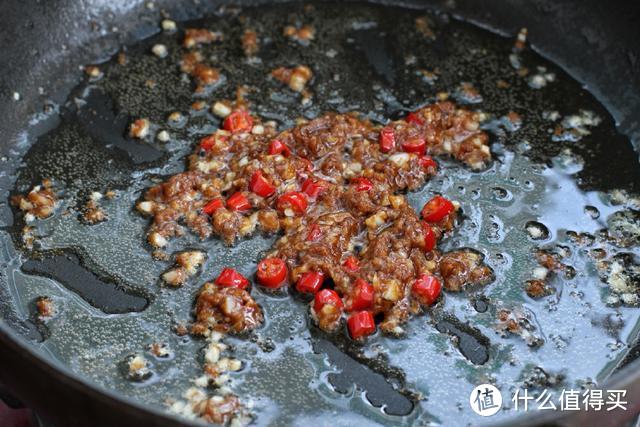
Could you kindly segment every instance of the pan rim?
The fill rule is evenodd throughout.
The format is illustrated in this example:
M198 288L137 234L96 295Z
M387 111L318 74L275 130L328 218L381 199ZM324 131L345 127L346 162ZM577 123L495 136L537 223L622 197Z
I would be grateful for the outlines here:
M55 359L46 357L43 353L38 351L33 345L10 326L3 320L0 324L0 343L5 351L11 351L23 357L31 358L31 364L37 364L38 368L43 370L67 387L76 389L79 393L90 391L96 397L109 400L120 405L128 406L143 415L152 415L177 426L197 426L203 424L174 415L167 411L150 405L146 405L136 400L126 399L123 395L102 386L75 372ZM24 396L16 396L22 400Z
M77 374L68 367L50 358L40 352L9 325L4 322L0 322L0 341L8 351L13 350L37 360L43 369L47 369L59 376L60 380L67 381L70 386L72 382L78 387L83 386L109 399L134 408L142 413L152 414L173 421L180 425L200 425L184 419L173 416L167 412L155 407L142 404L133 400L127 400L121 395L90 381L87 377ZM603 382L603 386L630 383L634 379L640 383L640 359L636 359L610 376ZM560 415L552 415L541 411L531 415L530 413L515 417L502 425L529 425L547 422L564 420L571 417ZM566 67L554 60L563 69L573 75ZM544 51L537 51L544 56L549 57ZM382 1L369 1L373 3L389 3ZM480 25L477 21L473 25ZM608 110L609 105L605 104ZM406 4L401 4L406 7Z
M78 374L54 359L47 358L43 353L37 351L35 347L4 322L0 322L0 343L6 351L14 351L23 356L27 356L37 363L39 368L48 371L48 374L62 382L64 386L74 388L78 391L85 392L90 391L96 397L109 400L117 404L126 406L138 412L140 416L153 416L167 425L186 426L199 426L203 423L174 415L167 411L131 399L127 399L122 395L91 381L86 377ZM589 423L602 421L612 422L612 418L604 418L602 414L611 414L606 411L578 411L574 412L550 411L526 412L512 418L496 424L489 424L504 427L545 425L551 422L563 425L577 426L583 424L588 416ZM640 407L640 357L617 371L615 371L598 387L603 390L627 390L626 398L630 403L634 402L630 395L634 396L636 407ZM616 413L629 416L619 416L614 419L618 422L610 425L617 425L638 415L632 410L627 411L620 411Z

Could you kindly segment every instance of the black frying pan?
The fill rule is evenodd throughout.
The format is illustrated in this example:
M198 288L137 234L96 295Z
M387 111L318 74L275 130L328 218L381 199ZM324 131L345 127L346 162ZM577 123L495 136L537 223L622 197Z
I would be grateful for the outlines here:
M80 76L76 66L106 59L105 54L123 44L156 32L161 9L178 20L194 19L213 11L216 4L184 5L156 5L153 10L143 5L121 7L98 2L82 6L55 4L34 5L27 3L4 2L2 6L5 17L11 17L1 32L4 63L2 70L2 87L5 101L1 103L0 126L4 138L3 155L11 156L20 132L30 116L43 104L38 90L41 86L54 101L63 102L69 89ZM639 11L623 4L580 3L566 2L562 4L548 3L493 2L483 4L481 11L476 3L427 4L512 35L521 27L528 26L532 45L565 68L580 81L584 82L613 115L621 133L637 142L640 130L634 119L640 112L638 65L634 42L639 36L635 23ZM2 382L45 417L60 425L135 423L164 425L178 423L162 412L125 399L117 394L98 389L64 367L56 364L24 343L20 335L40 334L33 326L13 317L10 300L4 292L2 310L6 320L2 325ZM586 184L604 190L618 187L623 177L637 178L637 174L624 172L637 165L637 155L624 137L603 161L610 165L617 165L623 172L617 176L605 173L588 175L597 177ZM331 360L339 366L350 366L354 359L343 355L351 351L318 336L314 346L319 353L328 353ZM367 384L358 384L369 391L381 390L381 399L398 399L401 407L405 401L392 391L385 395L385 381L364 374ZM631 374L638 367L633 363L610 380L619 387L634 378ZM3 190L8 191L14 186L3 182ZM629 385L630 401L634 390L632 381ZM456 327L444 322L439 329ZM13 215L6 207L3 214L9 218ZM541 418L532 417L530 422L542 422ZM14 92L19 94L19 101L13 101ZM378 71L385 74L384 63ZM629 187L637 191L637 182ZM139 303L127 300L123 305ZM106 295L109 300L118 296Z

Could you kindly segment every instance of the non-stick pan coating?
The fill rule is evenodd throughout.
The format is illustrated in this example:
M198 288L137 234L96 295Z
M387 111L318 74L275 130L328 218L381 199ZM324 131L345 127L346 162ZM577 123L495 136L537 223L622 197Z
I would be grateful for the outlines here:
M137 249L143 240L144 220L128 210L140 190L150 184L143 172L148 172L154 162L160 166L163 162L162 153L151 149L120 152L103 146L109 143L117 146L123 142L118 140L124 132L128 117L118 115L119 109L135 116L148 116L160 122L169 108L180 103L181 91L176 91L169 99L149 103L149 99L157 101L157 96L145 99L143 94L135 92L136 83L111 83L107 77L99 91L94 91L86 97L89 105L76 111L75 103L68 104L62 115L66 124L47 134L25 158L25 165L18 175L18 190L44 177L43 173L51 174L71 192L78 190L81 195L93 190L103 191L107 188L121 189L121 193L112 206L111 220L117 223L121 235L116 242L111 238L113 223L107 222L102 232L97 228L78 227L70 219L60 219L60 225L51 228L52 234L45 239L51 247L64 248L63 255L71 256L70 260L56 259L64 265L79 265L96 273L96 277L104 282L114 284L114 293L125 288L127 297L122 301L110 293L107 298L116 305L107 309L98 300L84 304L81 299L63 303L69 310L68 326L60 326L65 332L55 345L52 336L47 340L51 345L50 351L65 360L71 359L76 370L110 387L121 388L129 395L137 396L148 403L161 402L167 393L164 387L135 387L123 381L113 379L118 378L117 361L130 352L140 351L149 340L161 336L171 341L177 349L176 358L164 366L158 361L157 378L165 379L164 386L185 387L185 378L171 371L176 365L185 370L198 369L199 361L192 356L203 346L201 342L187 340L182 346L169 334L173 322L187 317L195 287L177 292L164 290L159 292L156 282L158 274L166 266L153 263L148 253ZM539 117L527 118L524 129L517 134L518 143L506 132L502 138L499 134L494 135L494 141L507 147L501 156L500 144L496 146L499 160L493 174L486 174L479 178L459 169L453 173L454 179L444 178L436 179L421 192L410 196L417 208L434 190L462 198L477 191L483 207L482 211L466 210L468 218L459 234L448 243L449 247L471 246L483 249L500 278L487 293L493 302L520 303L521 293L505 294L503 290L515 288L512 284L521 277L517 267L523 263L522 271L531 266L525 262L531 251L522 249L527 243L523 233L511 242L512 247L519 247L523 259L504 260L511 268L506 274L506 267L500 264L498 253L506 252L510 244L499 240L504 231L499 224L495 230L489 223L485 224L489 231L494 230L494 234L479 232L476 228L493 215L499 219L506 209L515 203L512 197L523 196L517 203L528 207L539 201L534 191L526 191L528 187L544 186L551 182L563 185L572 185L571 180L564 177L561 168L555 176L540 177L541 167L535 165L558 155L560 151L559 144L545 143L546 137L538 132L546 126ZM389 43L374 30L368 29L366 23L375 20L390 31L397 28L396 23L404 18L405 25L411 24L410 14L399 12L381 14L380 9L363 9L353 8L347 13L341 14L343 21L337 23L337 28L346 28L348 21L352 47L341 41L332 42L329 35L321 35L322 48L318 46L306 53L309 57L295 58L295 54L274 51L274 63L287 61L291 64L305 60L320 63L321 54L331 47L338 44L348 52L355 52L351 58L358 59L347 64L339 61L335 67L327 64L325 74L320 73L316 78L320 82L327 81L336 73L342 75L346 82L335 84L339 94L335 95L328 91L318 90L318 103L309 114L345 106L365 112L372 111L372 118L381 120L387 117L394 117L416 107L418 103L432 95L436 90L423 82L416 94L409 91L415 88L415 76L402 75L404 55L398 51L397 46L407 49L410 43L400 36L399 43ZM284 381L279 387L297 396L308 395L306 387L318 373L308 368L323 365L323 354L335 352L334 359L345 353L357 359L358 353L351 345L338 342L338 348L331 348L331 343L312 329L308 336L304 305L291 303L290 297L279 300L265 298L263 302L269 314L267 326L260 333L256 343L239 340L232 340L236 345L238 354L260 352L246 378L240 379L240 390L254 395L269 394L267 388L278 388L278 381ZM448 372L458 372L474 383L483 378L500 364L500 358L508 356L484 348L482 344L496 337L488 326L494 311L478 312L469 310L468 298L453 296L445 313L436 313L430 318L417 319L412 326L409 341L381 339L383 345L398 349L391 352L391 366L402 365L410 384L404 384L404 375L388 369L387 359L379 364L368 362L374 368L369 371L391 375L401 386L406 385L410 389L416 388L410 379L420 377L428 367L419 365L420 351L402 351L403 346L411 345L418 348L430 341L436 353L456 353L434 364L438 366L454 361ZM486 96L482 108L498 115L508 112L515 105L526 111L542 111L548 106L563 104L567 114L580 108L594 110L604 121L589 138L611 141L607 150L600 150L595 157L591 148L577 154L586 159L582 175L582 188L586 190L608 190L625 187L632 191L638 190L632 186L638 183L637 161L626 138L617 133L607 112L589 95L568 79L559 69L529 54L536 64L540 63L559 76L558 93L541 97L527 87L511 89L508 99L493 93L488 83L479 89ZM451 70L463 70L464 79L481 83L487 74L499 73L502 67L509 67L508 61L490 56L499 52L505 57L513 41L496 39L484 35L482 31L470 29L456 22L442 25L460 29L461 37L470 37L468 42L457 40L448 44L440 40L447 48L435 64L424 64L442 68L442 78L436 83L444 88L453 88L461 79ZM259 250L269 248L270 240L258 238L230 250L218 242L207 242L207 246L217 258L210 266L210 275L224 265L243 265L247 273L251 272ZM590 366L603 365L601 360L586 357L592 347L607 339L608 334L621 334L615 324L605 327L571 323L574 327L589 326L593 341L583 341L584 350L575 350L585 355L582 367L588 371ZM464 401L458 388L447 384L447 378L438 379L436 372L429 377L429 401L446 401L453 404L457 399ZM262 108L266 113L281 110L278 117L286 126L298 111L295 100L264 100ZM568 363L560 357L545 355L546 349L553 348L555 337L550 337L535 357L544 362L551 374L559 374ZM574 306L560 307L558 311L549 314L549 318L537 319L541 332L555 328L557 324L575 316ZM586 199L592 204L599 204L603 219L614 209L598 199L595 193L581 194L577 186L570 193L575 199L576 208L582 208ZM229 76L242 75L262 86L262 93L268 93L273 89L261 82L264 72L246 73L247 66L243 65L229 65ZM472 58L460 52L466 59L453 59L452 49L466 49L475 43L488 43L488 56ZM48 279L37 279L28 288L22 308L24 314L31 299L43 292L52 293ZM279 421L288 422L301 416L297 412L300 405L310 405L306 397L302 401L293 400L288 407L280 407ZM449 334L457 331L459 336L470 337L471 342L480 345L475 351L462 348L463 358L450 340ZM100 313L136 312L148 302L152 305L142 313L144 327L140 328L140 315L133 315L114 322ZM544 221L552 230L580 226L583 232L585 222L557 221L556 216L550 215L548 221ZM63 281L52 269L43 269L42 262L33 261L22 270L32 274L47 274ZM618 162L618 173L614 176L596 168L598 159ZM534 212L525 212L510 218L505 227L521 228ZM533 148L512 163L508 150L525 150L521 144L525 140L533 142ZM360 87L348 83L363 78L362 72L370 81L378 80L382 89ZM337 394L321 390L320 395L325 395L331 404L346 405L348 401ZM77 345L93 334L99 335L94 340L91 352L80 351ZM89 147L88 153L74 157L68 154L73 147ZM433 61L435 56L427 54L437 52L437 45L431 52L416 54L420 61ZM178 160L187 150L176 143L171 157ZM405 421L409 422L418 417L428 420L430 416L417 409ZM475 319L470 324L481 327L479 332L462 325L460 319ZM172 72L167 70L165 75L157 76L157 80L170 85ZM176 135L186 137L194 134L195 129L173 130ZM384 90L385 86L393 87L397 100L392 100ZM325 22L329 17L323 17L323 11L319 10L312 16L320 22ZM141 171L132 185L128 178L133 170ZM31 280L19 273L13 286L20 287L20 280ZM594 304L600 297L586 293L585 299ZM176 169L159 168L152 173L167 174ZM139 79L147 76L141 72L122 78ZM27 326L36 339L43 331ZM372 391L382 389L373 376ZM369 356L375 353L377 342L369 346ZM367 50L371 45L383 47L374 53ZM321 400L311 404L320 409L326 404ZM477 369L487 356L490 365ZM518 346L526 345L511 337L512 344ZM339 379L332 381L333 387L340 389ZM300 334L290 344L287 336ZM238 38L232 30L228 30L232 40ZM179 161L168 162L177 168L181 165ZM353 26L354 18L365 25ZM275 350L271 351L269 339L273 340ZM149 70L148 66L140 64L140 70ZM144 46L131 49L148 49L148 41ZM388 400L398 393L389 391ZM61 302L66 291L59 290ZM604 377L614 364L600 374ZM398 397L399 408L406 404ZM77 91L74 96L83 97L82 91ZM98 115L85 114L97 109ZM321 380L317 387L328 387ZM78 143L82 134L86 144ZM262 403L267 412L270 403ZM257 15L252 15L256 23L260 21ZM563 206L566 200L555 200ZM95 366L98 360L107 364ZM190 245L203 245L193 240ZM612 340L626 339L617 335ZM279 15L287 15L283 7ZM86 163L78 168L78 160ZM114 160L105 166L111 155ZM381 108L373 102L377 98ZM629 329L621 331L625 335L629 333ZM295 387L300 387L299 391L292 393ZM49 256L49 251L44 251L42 255ZM385 401L384 393L378 400ZM349 12L354 17L349 22ZM621 357L624 352L614 352ZM387 417L380 414L380 421ZM99 352L107 352L108 358ZM308 360L302 362L305 353ZM595 145L596 150L603 145ZM622 157L627 162L619 162ZM101 334L96 334L96 326ZM377 396L369 396L372 401ZM365 406L360 411L368 411ZM72 335L78 333L77 339ZM591 226L595 230L596 224Z

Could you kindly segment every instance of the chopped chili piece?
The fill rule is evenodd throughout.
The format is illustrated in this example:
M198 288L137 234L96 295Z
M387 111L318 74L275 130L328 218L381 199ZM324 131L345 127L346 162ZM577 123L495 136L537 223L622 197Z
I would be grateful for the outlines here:
M435 276L424 274L414 281L412 285L412 293L418 300L422 304L428 306L433 305L439 296L441 291L441 283Z
M360 278L359 278L354 282L354 287L350 309L355 311L364 310L369 308L373 305L374 299L374 289L372 285L366 281Z
M385 127L380 131L379 142L380 146L380 150L384 153L391 151L395 147L396 143L395 138L395 134L393 128Z
M223 128L226 130L234 133L239 132L248 132L252 130L253 124L253 120L249 114L249 113L243 110L236 110L228 115L225 119L223 123Z
M286 213L287 209L290 209L294 214L298 215L305 214L308 204L305 194L298 192L293 191L285 193L278 198L277 202L277 206L278 210Z
M422 137L413 137L408 139L402 143L402 149L406 152L419 154L421 155L425 153L426 149L426 140Z
M376 330L374 319L372 313L368 311L360 311L354 313L348 318L347 322L350 335L353 339L357 339L373 334Z
M261 170L256 170L251 176L249 185L249 189L256 194L262 197L268 197L276 192L276 187L271 184L264 176Z
M355 272L359 270L359 263L358 259L354 256L348 256L343 263L343 267L352 272Z
M214 134L203 137L200 141L200 149L205 151L209 151L215 144L215 138Z
M307 241L316 241L322 236L322 232L317 224L312 224L310 227L309 231L306 238Z
M413 112L410 112L407 116L405 120L408 123L419 125L423 125L424 121L420 116Z
M437 237L433 229L429 224L423 222L423 226L425 231L424 237L425 245L425 251L430 252L428 251L432 251L435 247L437 242Z
M210 216L216 211L219 209L224 207L224 201L221 199L213 199L204 206L202 210L203 212L204 213Z
M356 186L356 190L361 192L362 191L368 191L372 189L373 188L373 184L368 178L362 177L352 178L351 183Z
M269 288L279 288L284 282L288 272L285 262L279 258L265 258L257 265L257 278L259 283L263 286Z
M221 272L219 276L215 280L215 284L221 287L235 287L241 289L246 289L249 285L250 281L233 268L224 268Z
M438 222L444 218L449 214L455 210L453 203L447 199L439 195L434 197L427 202L423 208L421 213L424 220L431 223L435 223Z
M270 155L274 155L281 154L287 157L289 156L291 152L289 148L282 142L279 140L273 140L270 144L268 150L268 154Z
M296 288L299 292L306 293L312 293L314 294L319 291L322 286L324 279L324 274L321 272L306 272L301 275L296 284Z
M315 294L314 303L313 307L316 313L320 312L324 306L328 304L334 306L335 308L342 309L343 305L342 301L338 294L334 290L328 289L324 289Z
M311 198L315 199L325 190L325 186L323 185L321 180L314 180L309 178L304 181L301 188L304 193Z
M437 163L431 156L425 155L420 157L419 161L421 166L426 169L431 167L436 168L437 168Z
M232 210L239 211L243 211L247 210L251 208L251 204L245 194L241 192L236 192L228 198L227 202L227 206Z

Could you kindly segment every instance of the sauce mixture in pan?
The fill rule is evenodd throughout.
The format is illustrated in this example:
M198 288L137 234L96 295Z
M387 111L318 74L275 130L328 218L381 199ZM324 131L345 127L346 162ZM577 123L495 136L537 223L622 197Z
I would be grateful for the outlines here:
M401 334L409 315L433 304L439 296L442 278L446 289L459 292L463 285L485 284L491 280L491 271L471 252L459 252L442 257L436 250L436 242L454 227L457 207L443 196L435 196L424 206L421 219L399 192L420 189L429 177L436 174L437 164L429 154L448 154L476 169L484 168L490 159L487 134L479 129L479 114L459 109L449 102L442 102L410 113L407 119L391 122L382 129L349 114L327 114L280 133L275 132L275 122L262 124L242 107L225 112L223 128L202 138L189 160L188 171L176 175L148 190L137 209L154 217L147 239L160 258L169 238L184 233L182 223L203 240L215 234L230 244L259 230L269 234L283 230L284 235L275 243L275 250L257 265L257 282L265 288L276 289L295 283L297 291L315 296L310 310L320 329L331 332L339 328L344 310L350 313L347 322L352 338L360 338L375 331L374 316L381 316L380 328L386 333ZM221 331L245 332L261 325L261 311L246 291L249 281L233 269L227 269L212 283L207 284L197 299L195 333L206 334L210 328ZM182 265L162 275L169 285L180 286L195 266ZM323 286L330 280L333 290Z
M61 106L49 101L31 133L39 137L19 168L11 201L16 218L5 247L14 260L6 266L10 295L20 302L15 322L50 355L103 386L180 415L213 423L300 424L329 414L337 424L437 422L447 425L479 421L467 405L469 393L477 383L495 383L505 396L517 389L583 389L596 386L622 361L635 339L638 320L640 223L637 155L626 138L618 134L606 110L562 71L527 48L525 28L510 41L441 14L369 5L320 5L280 5L248 9L222 8L206 20L177 23L165 16L158 24L159 34L121 50L105 63L85 67L83 80ZM617 171L602 170L602 163L615 161ZM507 406L496 417L516 416Z

